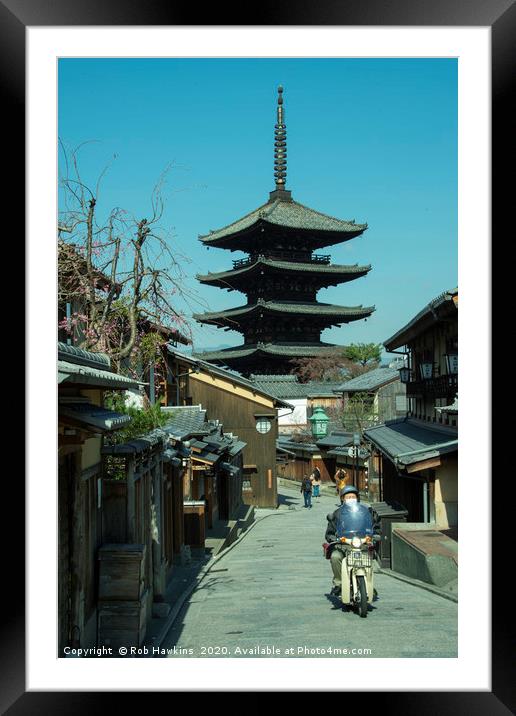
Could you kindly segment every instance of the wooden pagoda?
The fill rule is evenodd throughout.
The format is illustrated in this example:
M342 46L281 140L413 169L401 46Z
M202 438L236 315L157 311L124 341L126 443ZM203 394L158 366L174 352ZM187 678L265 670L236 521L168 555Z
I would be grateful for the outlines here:
M290 191L285 188L287 160L285 115L281 85L278 92L274 150L275 187L266 203L228 226L198 238L207 246L245 252L248 257L234 262L232 270L196 276L201 283L244 293L248 299L245 304L229 310L194 315L196 321L243 333L244 343L237 347L203 353L199 356L210 362L227 366L242 373L281 374L292 372L292 359L321 356L333 350L336 345L320 342L321 330L369 317L375 307L332 305L318 302L316 296L319 289L354 280L369 273L371 265L332 265L328 254L315 254L315 250L344 242L360 235L367 229L367 225L338 219L313 210L293 200Z

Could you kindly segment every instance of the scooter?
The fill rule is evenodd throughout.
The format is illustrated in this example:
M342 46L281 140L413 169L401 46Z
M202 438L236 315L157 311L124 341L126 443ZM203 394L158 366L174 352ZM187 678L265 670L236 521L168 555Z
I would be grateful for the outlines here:
M350 538L341 537L338 541L327 543L327 549L333 545L346 545L342 562L341 591L340 598L344 606L349 606L358 612L361 617L367 617L368 609L368 604L372 603L374 595L373 562L375 551L374 543L380 540L379 535L363 536L356 535Z
M341 506L336 526L337 540L323 545L325 549L325 555L329 559L331 546L336 545L343 547L344 554L342 562L341 587L341 599L343 606L350 606L357 611L361 617L367 617L368 604L372 603L375 593L373 581L373 561L375 554L375 543L381 540L381 536L375 533L369 508L359 504L345 504Z

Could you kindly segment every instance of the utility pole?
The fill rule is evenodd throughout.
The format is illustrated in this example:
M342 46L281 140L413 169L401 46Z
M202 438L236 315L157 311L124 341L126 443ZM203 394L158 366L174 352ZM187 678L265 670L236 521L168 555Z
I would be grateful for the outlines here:
M360 434L355 432L353 436L354 456L354 460L353 481L353 485L358 488L358 450L360 443Z

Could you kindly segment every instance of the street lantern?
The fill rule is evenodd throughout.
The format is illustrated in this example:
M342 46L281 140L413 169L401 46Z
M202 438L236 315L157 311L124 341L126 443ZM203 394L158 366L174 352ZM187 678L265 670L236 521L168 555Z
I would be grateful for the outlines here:
M312 415L309 419L311 424L311 430L313 437L317 440L322 438L326 436L330 419L324 411L322 407L316 407Z
M401 383L402 383L406 384L410 382L411 370L407 367L405 366L399 369L400 379Z
M424 380L432 378L433 368L433 363L431 362L422 362L420 365L421 376Z
M450 352L445 355L446 363L447 367L447 371L449 375L454 375L458 374L458 356L457 352Z

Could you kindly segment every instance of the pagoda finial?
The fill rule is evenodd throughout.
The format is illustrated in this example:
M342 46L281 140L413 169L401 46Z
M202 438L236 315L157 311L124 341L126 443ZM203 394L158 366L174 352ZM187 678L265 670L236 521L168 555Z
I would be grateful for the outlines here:
M286 134L285 114L283 104L283 88L280 84L278 87L277 110L277 122L275 126L274 174L275 178L276 190L285 190L287 165Z

